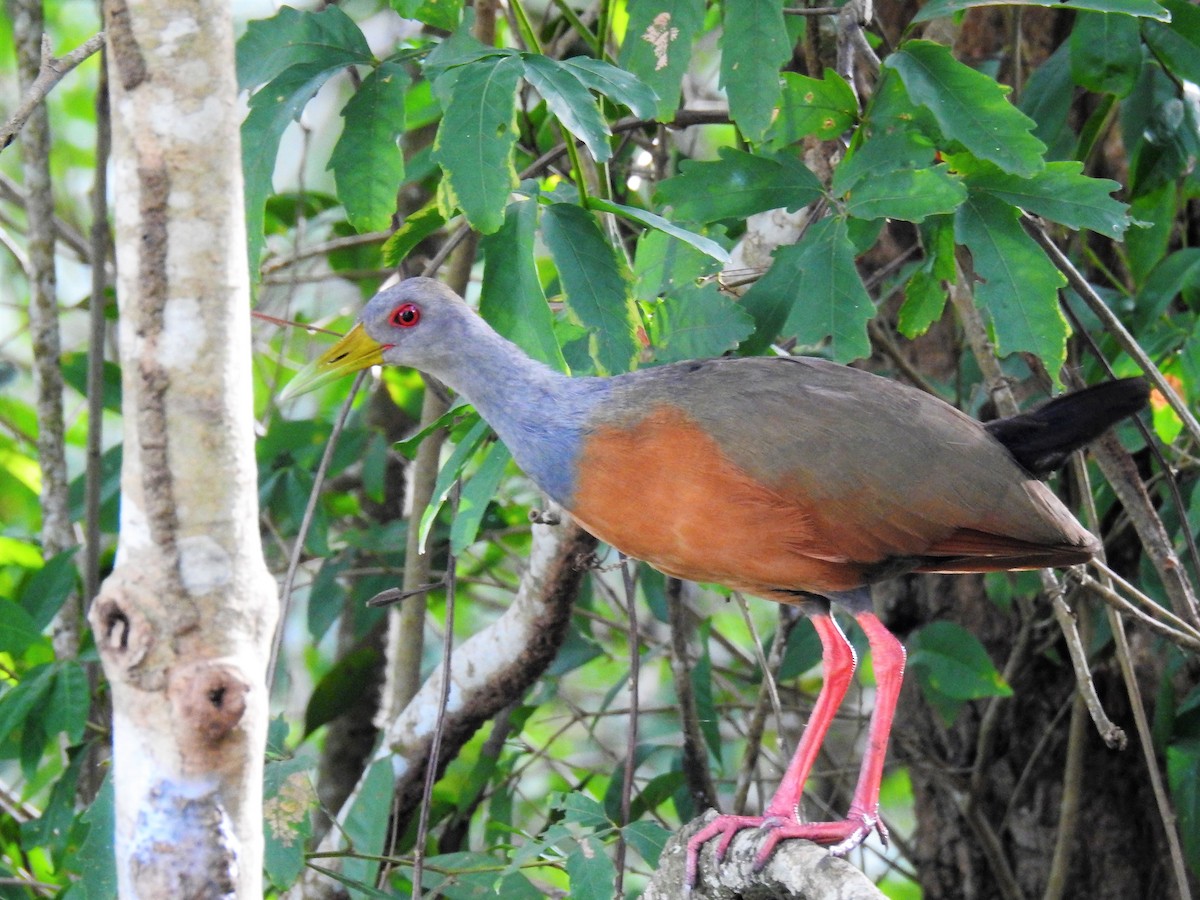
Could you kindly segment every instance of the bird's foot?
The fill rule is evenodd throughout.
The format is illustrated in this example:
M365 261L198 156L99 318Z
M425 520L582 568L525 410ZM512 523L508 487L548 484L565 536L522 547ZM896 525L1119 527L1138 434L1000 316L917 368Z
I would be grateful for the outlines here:
M888 831L876 812L870 813L852 808L845 819L836 821L804 823L787 816L769 815L759 817L726 815L718 816L689 840L687 850L685 885L689 891L696 883L699 853L704 845L720 834L720 838L715 847L715 855L718 862L722 861L734 836L740 831L749 828L759 828L766 834L754 860L754 872L764 867L781 840L802 839L828 846L831 855L842 856L861 845L873 831L877 831L884 845L888 844Z

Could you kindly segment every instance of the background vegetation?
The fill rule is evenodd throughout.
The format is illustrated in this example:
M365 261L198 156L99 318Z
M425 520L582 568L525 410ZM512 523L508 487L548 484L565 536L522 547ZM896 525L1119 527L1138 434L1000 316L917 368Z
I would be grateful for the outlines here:
M1150 428L1121 427L1120 442L1059 477L1061 492L1105 538L1109 561L1141 614L1125 630L1099 601L1111 582L1057 584L1034 575L904 580L879 589L881 612L909 645L911 664L884 801L893 846L872 842L852 856L890 897L1185 896L1200 870L1200 622L1195 599L1199 429L1188 407L1200 393L1200 263L1195 162L1200 148L1200 9L1181 0L1091 0L992 7L969 0L887 4L863 24L861 7L783 8L774 0L600 0L590 5L367 0L317 9L252 9L239 45L249 264L258 277L255 363L262 533L287 595L267 775L267 888L280 895L320 868L361 896L405 896L416 881L449 897L637 894L670 835L703 809L691 775L706 769L724 807L757 807L772 788L819 683L816 637L769 604L675 585L641 566L632 596L604 549L581 587L556 659L478 729L442 743L444 773L425 800L396 793L382 738L443 659L443 641L484 631L509 604L531 545L530 511L543 503L468 409L450 408L411 371L375 374L347 408L348 383L280 406L277 390L323 343L295 321L340 332L388 275L435 273L463 291L495 326L539 359L581 375L725 353L811 353L913 382L982 417L1109 374L1157 377ZM60 352L48 360L65 382L61 428L46 420L31 372L47 358L26 313L35 280L25 136L0 157L0 897L112 896L111 794L105 790L106 690L79 612L112 562L121 453L118 368L108 362L88 386L88 361L112 354L113 329L89 338L89 314L115 319L109 250L86 233L107 215L91 193L105 161L103 88L96 56L67 75L49 95ZM856 770L855 740L871 700L869 677L814 779L811 815L842 809ZM1124 754L1106 749L1080 702L1061 630L1068 603L1079 622L1100 701L1130 741ZM101 26L91 3L46 3L52 51L65 55ZM59 446L67 471L68 542L46 535L46 443ZM0 20L0 85L6 111L19 102L10 19ZM364 601L399 584L436 587L402 602L404 629ZM88 428L100 425L102 453L88 453ZM453 615L443 580L454 570ZM680 718L680 684L694 696Z

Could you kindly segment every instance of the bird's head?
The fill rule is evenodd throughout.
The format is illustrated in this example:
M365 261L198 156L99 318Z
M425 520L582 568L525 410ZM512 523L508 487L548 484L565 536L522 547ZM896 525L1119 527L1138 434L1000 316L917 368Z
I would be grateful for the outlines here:
M363 308L354 327L327 351L299 372L289 383L283 395L284 399L294 397L345 375L374 365L387 364L416 368L438 376L467 336L477 315L452 291L433 279L411 278L378 292Z

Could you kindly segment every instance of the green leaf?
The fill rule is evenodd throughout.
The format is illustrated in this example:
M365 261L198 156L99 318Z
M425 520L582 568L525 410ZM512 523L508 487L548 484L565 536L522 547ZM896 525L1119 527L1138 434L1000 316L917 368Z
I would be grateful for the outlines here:
M486 421L479 419L456 445L454 450L439 472L429 504L422 513L419 528L419 548L421 553L425 552L427 539L437 515L468 462L490 433L490 427Z
M18 594L17 599L30 618L32 630L39 633L48 625L71 593L78 585L78 575L73 561L79 547L72 547L47 560L43 566L31 575ZM4 615L5 629L12 620ZM0 646L4 642L0 636Z
M513 160L513 150L518 134L516 119L515 92L523 67L520 58L512 56L483 58L461 67L435 141L434 150L435 158L445 171L448 189L453 202L463 211L471 225L484 233L492 233L501 227L509 195L519 184Z
M1076 137L1071 127L1069 113L1074 97L1073 81L1071 76L1069 43L1063 43L1045 62L1032 72L1021 96L1019 108L1037 122L1032 134L1048 146L1047 158L1054 159L1072 158L1075 149Z
M1172 302L1182 292L1189 289L1193 291L1200 290L1200 248L1190 247L1175 251L1159 262L1149 274L1137 296L1136 307L1139 319L1148 323L1166 313Z
M692 45L703 25L705 8L704 0L632 0L629 5L629 22L618 59L619 65L655 93L658 99L656 119L670 122L680 104L680 86L692 56Z
M1139 21L1126 15L1098 13L1080 13L1076 17L1069 43L1070 64L1072 77L1076 84L1098 93L1111 93L1119 97L1127 96L1137 81L1142 65L1142 51Z
M781 0L725 0L722 4L725 52L721 53L720 85L727 95L731 116L750 143L758 143L771 123L781 92L779 69L791 58L792 48L785 25ZM740 48L742 52L730 52L732 48Z
M451 527L451 551L455 554L460 554L475 541L484 515L489 504L495 497L508 464L512 459L510 451L503 443L495 442L486 450L480 466L463 487L460 497L458 511Z
M81 665L73 660L66 660L59 665L44 715L43 726L47 735L52 736L64 731L72 744L79 743L85 732L90 705L90 695L88 679Z
M586 204L589 209L611 213L642 225L646 228L658 230L687 244L721 263L728 262L730 254L717 242L676 225L664 218L646 210L613 202L599 197L589 197Z
M23 654L28 647L42 638L40 629L27 611L17 603L9 599L0 597L0 620L4 623L0 630L0 651L16 655Z
M367 64L373 60L370 48L357 24L337 6L329 6L318 12L303 12L284 5L274 17L249 22L245 34L237 41L236 60L239 89L246 90L273 80L289 67L336 59L343 59L342 65Z
M566 870L570 880L572 900L611 900L616 876L615 868L612 861L605 852L604 846L597 838L589 836L579 841L574 849L567 855Z
M353 850L363 854L378 854L383 851L392 803L393 772L391 759L385 758L372 762L361 782L361 788L343 823L342 829ZM347 879L373 885L378 869L378 862L367 859L346 858L343 865L343 873Z
M444 75L451 70L483 59L490 58L514 56L516 52L484 44L475 38L472 32L471 21L464 21L450 36L436 45L423 62L422 69L427 78L434 82L441 81Z
M489 898L502 898L506 900L544 900L546 892L536 889L526 876L510 864L508 871L500 872L504 864L494 856L475 852L456 852L427 857L423 883L425 896L443 898L447 900L485 900ZM535 840L525 841L521 848L534 851L530 859L536 859L545 849L545 845ZM400 866L400 871L410 875L412 870ZM381 895L394 898L398 893Z
M657 200L673 207L674 216L683 221L710 223L725 219L741 219L758 212L782 207L791 210L800 209L821 196L821 186L815 175L798 162L782 158L778 160L721 147L719 161L685 161L681 163L681 174L664 181L658 186Z
M757 327L752 339L742 346L743 353L762 350L781 333L795 335L801 344L816 345L828 338L830 351L835 361L846 362L868 355L870 350L866 324L876 313L855 266L855 254L844 219L829 217L811 225L799 243L776 249L771 269L743 295L742 306L754 317Z
M56 667L51 664L42 664L29 670L18 684L10 689L0 697L0 740L6 739L23 726L31 711L42 704L53 686Z
M561 372L568 370L554 333L553 318L541 285L534 259L534 246L537 224L538 204L532 200L510 203L505 213L505 222L500 230L483 238L481 242L485 260L479 307L481 315L502 335L522 348L527 354Z
M1012 205L1075 229L1087 228L1105 236L1119 239L1130 225L1128 207L1110 195L1121 188L1117 182L1083 175L1083 164L1074 160L1048 163L1044 170L1026 179L995 170L968 176L968 183L973 190L984 191Z
M446 221L435 201L408 216L400 228L387 239L382 248L383 262L389 266L398 266L414 248L429 236L445 225Z
M395 63L384 63L367 76L341 113L345 120L343 131L332 152L328 167L334 174L339 198L344 204L349 222L360 232L383 230L389 226L396 207L396 195L404 176L404 160L397 141L404 132L405 92L409 80L405 67Z
M448 31L454 31L463 21L464 0L391 0L392 7L404 18L415 19L428 25Z
M1007 99L1005 89L994 80L956 60L947 47L929 41L915 40L904 43L900 50L888 57L884 64L899 73L912 101L928 108L947 137L959 141L976 156L990 161L1007 171L1029 176L1042 168L1045 145L1030 133L1035 123L1012 105Z
M67 867L80 875L86 897L90 900L109 900L117 896L116 854L114 850L115 818L114 792L111 770L105 777L99 791L89 807L81 816L81 820L87 827L87 833L78 852L67 857Z
M563 811L565 821L570 824L575 824L589 831L606 831L614 826L612 822L608 817L603 806L599 802L587 795L578 791L562 794L560 802L554 805Z
M596 91L616 103L625 105L639 118L649 119L654 117L658 98L653 89L632 74L601 60L585 57L573 57L561 62L562 66L571 71L580 82L590 89Z
M286 889L295 883L304 867L307 842L312 833L312 811L318 800L309 775L310 760L300 758L266 762L263 785L264 867L267 875L273 885L281 889Z
M1182 837L1184 852L1193 873L1200 868L1200 740L1194 738L1169 745L1166 752L1168 780L1178 820L1179 832Z
M799 677L822 661L822 649L819 637L815 629L798 622L789 632L777 677L781 680Z
M263 217L266 200L272 191L272 181L281 137L289 124L298 119L307 104L329 77L345 68L348 62L345 58L330 57L291 66L252 96L248 114L242 125L241 131L249 264L252 275L257 275L263 245Z
M651 867L657 867L662 851L673 833L656 822L645 820L640 820L631 823L622 828L622 832L628 844L634 848Z
M905 286L905 300L899 312L897 326L901 334L910 339L924 334L930 326L941 318L947 297L946 291L941 280L934 277L925 267L920 267L912 274Z
M945 164L933 168L921 169L900 169L863 180L851 191L845 202L846 211L854 217L866 219L889 218L921 223L927 216L952 213L965 199L968 193L960 180L949 173Z
M714 283L684 285L653 307L650 334L656 363L715 357L733 349L754 331L754 321L750 314L722 294Z
M901 130L889 128L873 134L855 148L852 152L834 171L831 188L834 195L844 195L864 179L872 179L903 169L927 169L935 158L936 149L928 137L915 130Z
M560 63L543 55L527 53L523 55L525 79L542 96L550 110L566 130L583 142L597 162L607 162L613 153L609 143L611 133L595 98L572 70Z
M1185 0L1164 0L1163 4L1170 13L1170 21L1144 22L1142 30L1144 39L1154 53L1166 62L1174 74L1193 83L1200 83L1200 10L1192 3Z
M1109 12L1156 19L1166 21L1170 14L1154 0L928 0L913 19L913 23L953 15L968 9L987 6L1023 5L1051 8L1068 8L1088 11Z
M556 202L545 209L542 223L543 237L558 270L568 306L581 323L590 330L594 348L593 357L603 373L613 374L628 370L638 349L635 333L638 325L637 313L613 251L592 215L578 206Z
M65 382L84 396L87 396L88 357L85 352L64 353L61 358L61 369ZM120 413L122 408L121 371L120 366L105 359L103 365L102 386L103 406L105 410Z
M701 624L698 640L700 648L700 653L691 672L692 688L696 706L696 713L700 728L706 743L715 760L721 761L723 747L718 716L713 696L712 671L713 667L709 644L712 628L711 619L705 619Z
M1021 351L1031 352L1040 358L1052 376L1056 378L1065 360L1068 325L1059 307L1057 291L1066 281L1018 223L1018 212L1006 203L988 195L972 193L955 216L955 238L971 251L975 273L983 282L976 287L976 298L989 315L995 330L997 351L1002 356Z
M983 646L975 636L960 626L950 622L938 621L923 627L910 640L909 667L922 675L922 685L954 700L970 700L996 696L1012 696L1012 691L995 667Z
M325 674L313 689L306 706L303 737L306 738L316 730L347 711L361 693L365 685L371 682L371 674L381 663L380 653L373 647L365 646L351 651L340 658Z
M819 79L790 72L782 73L783 88L777 117L771 127L768 136L771 146L778 149L792 144L805 136L814 135L823 140L834 139L851 127L859 114L857 98L845 80L832 69L826 69L824 77Z
M719 270L719 264L696 248L661 231L647 230L639 236L634 259L634 294L645 304L653 305L654 299L669 296L680 290L684 290L701 279L714 274ZM649 326L652 332L655 324L650 321Z

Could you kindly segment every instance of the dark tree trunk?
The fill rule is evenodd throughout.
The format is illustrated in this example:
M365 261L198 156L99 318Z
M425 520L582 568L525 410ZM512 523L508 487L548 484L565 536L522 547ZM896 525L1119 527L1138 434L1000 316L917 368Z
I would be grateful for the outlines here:
M916 678L909 678L901 698L894 743L896 758L910 766L917 825L911 847L925 900L988 900L1010 896L1045 897L1059 830L1075 683L1063 642L1047 604L1039 598L1031 607L1033 622L1027 625L1017 603L1007 610L988 600L979 577L923 577L897 582L876 594L887 623L903 634L934 619L956 622L978 637L1003 672L1023 627L1032 628L1023 661L1011 675L1012 697L1000 699L990 756L973 793L971 783L987 701L968 702L949 727L924 699ZM1122 752L1107 749L1084 712L1080 726L1082 762L1079 799L1061 897L1094 900L1176 896L1162 830L1117 664L1108 641L1093 658L1093 676L1108 715L1130 736L1129 748ZM1163 655L1131 626L1130 635L1146 703L1151 702ZM1081 623L1103 628L1104 612L1091 604L1077 610Z

